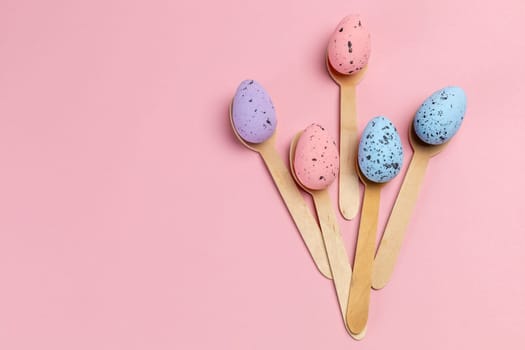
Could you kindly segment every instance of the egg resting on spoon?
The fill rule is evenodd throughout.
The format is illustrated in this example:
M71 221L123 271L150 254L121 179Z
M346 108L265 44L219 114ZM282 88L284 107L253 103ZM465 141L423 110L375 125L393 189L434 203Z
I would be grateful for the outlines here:
M371 46L370 34L363 21L359 15L352 14L346 17L339 23L329 40L328 51L328 58L331 66L341 74L350 75L355 73L364 68L367 64L370 56Z
M234 127L241 138L247 142L254 143L262 143L272 136L275 131L277 125L277 121L274 107L271 98L264 88L259 83L254 80L244 80L239 86L234 96L232 108L232 116Z
M319 190L327 188L336 178L339 171L339 157L337 147L335 142L325 129L325 128L318 124L312 124L305 129L297 142L295 151L294 164L295 173L299 181L307 188L313 190Z

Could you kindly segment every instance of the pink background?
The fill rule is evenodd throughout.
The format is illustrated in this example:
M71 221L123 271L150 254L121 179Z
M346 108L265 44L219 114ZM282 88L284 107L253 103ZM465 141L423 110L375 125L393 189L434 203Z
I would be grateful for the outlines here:
M115 1L46 1L0 0L0 349L344 349L352 347L364 349L522 349L525 343L525 241L524 145L525 7L523 0L479 1L283 1ZM358 92L360 127L378 113L390 117L399 128L406 153L405 171L411 152L405 132L416 108L429 93L451 83L465 88L470 101L463 127L445 151L431 161L391 284L373 295L367 338L359 344L348 337L341 322L333 288L316 270L260 158L235 140L227 122L227 106L239 82L247 77L259 80L271 93L279 116L278 147L284 158L292 136L311 122L321 122L337 137L338 91L322 65L328 37L341 18L351 12L362 13L373 35L372 55L368 72ZM384 188L380 219L382 229L401 182L401 175ZM353 251L358 223L339 219L348 250ZM335 204L337 186L331 188Z

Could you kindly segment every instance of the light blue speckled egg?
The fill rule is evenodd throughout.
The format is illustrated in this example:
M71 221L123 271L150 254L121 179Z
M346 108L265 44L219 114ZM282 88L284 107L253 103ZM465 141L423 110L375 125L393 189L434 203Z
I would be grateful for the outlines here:
M417 112L413 122L414 130L418 137L424 142L433 145L443 144L453 137L459 129L463 121L466 108L466 96L464 91L459 87L452 86L441 89L435 92L425 100Z
M383 116L379 116L372 119L367 125L364 130L359 144L358 157L359 168L364 176L371 181L378 183L384 183L389 181L395 177L400 171L403 163L403 149L398 131L390 120Z

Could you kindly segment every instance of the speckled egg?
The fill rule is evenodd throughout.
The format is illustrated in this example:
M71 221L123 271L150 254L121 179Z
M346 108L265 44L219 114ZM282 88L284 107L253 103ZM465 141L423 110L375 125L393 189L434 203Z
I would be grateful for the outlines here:
M327 188L336 178L339 170L339 159L338 150L335 142L325 129L325 128L318 124L313 124L306 128L297 141L293 163L296 176L300 183L304 186L312 190L319 190Z
M263 87L259 83L254 80L244 80L239 86L233 99L232 112L233 123L236 130L240 137L246 141L252 143L261 143L267 140L274 133L277 123L276 116L273 104L269 95Z
M342 20L338 25L329 40L328 51L328 58L331 66L341 74L349 75L355 73L364 68L367 64L370 56L371 46L370 34L359 15L349 15Z
M424 142L433 145L437 145L445 143L457 133L463 121L466 108L466 96L464 90L459 87L452 86L441 89L435 92L425 100L417 112L413 122L414 130L418 137Z
M400 171L403 163L403 149L398 131L390 120L383 116L379 116L374 118L369 122L364 130L359 144L358 157L359 168L364 176L371 181L378 183L384 183L389 181L395 177Z

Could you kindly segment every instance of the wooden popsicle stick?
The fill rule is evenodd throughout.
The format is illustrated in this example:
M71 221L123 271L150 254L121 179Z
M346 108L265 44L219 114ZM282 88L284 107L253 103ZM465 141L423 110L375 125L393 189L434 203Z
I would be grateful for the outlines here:
M347 314L347 323L352 333L361 333L365 328L367 323L370 298L370 294L373 264L379 209L381 184L366 182L362 207L359 231L349 295Z
M316 222L289 171L282 159L276 150L273 143L268 141L258 145L258 150L266 165L288 209L319 271L326 277L330 279L332 275L322 237L321 230Z
M344 219L351 220L358 214L360 197L359 192L359 180L354 165L356 161L358 140L359 140L357 120L356 101L356 89L355 85L348 84L340 86L340 162L339 185L339 207Z
M348 257L340 231L336 216L330 200L329 194L327 190L310 191L313 198L321 227L321 230L332 273L334 285L343 321L347 330L351 336L357 340L363 339L366 333L366 328L358 334L352 333L347 325L346 318L346 314L350 284L352 273Z
M373 289L382 289L389 281L395 265L401 246L413 209L414 209L427 166L430 158L428 154L415 151L413 156L388 221L375 258L372 282Z

